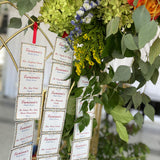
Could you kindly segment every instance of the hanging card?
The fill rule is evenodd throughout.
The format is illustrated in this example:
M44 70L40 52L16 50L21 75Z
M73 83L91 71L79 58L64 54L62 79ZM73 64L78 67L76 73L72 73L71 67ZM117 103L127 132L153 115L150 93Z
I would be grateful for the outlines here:
M33 142L34 126L34 121L25 121L27 122L16 123L16 125L15 129L16 127L15 131L16 129L14 143L14 147L16 146L23 145L27 143Z
M72 64L70 63L72 63L73 52L69 46L66 40L62 38L58 37L57 37L56 41L55 48L54 52L53 57L54 60L63 62L68 63Z
M43 134L42 136L41 134L40 141L38 149L38 156L44 155L57 154L58 154L60 145L61 138L61 134Z
M23 120L38 119L40 118L41 109L41 105L42 97L40 96L19 96L17 97L16 112L16 120Z
M39 46L31 44L22 43L21 57L20 62L20 68L24 68L37 69L44 69L44 60L46 52L46 47L42 46Z
M58 156L45 157L38 157L37 160L59 160L59 156L57 155Z
M63 111L45 111L44 114L42 124L42 130L40 131L45 132L61 132L63 131L63 127L65 118L65 112Z
M89 155L89 150L90 140L83 140L85 141L81 141L73 142L71 156L71 160L75 160L84 159L86 158L87 159Z
M81 76L78 82L78 87L87 87L89 84L88 78L84 76Z
M19 73L19 94L42 94L43 82L43 74L44 76L43 72L31 71L24 70L20 70Z
M90 122L88 126L86 127L85 128L81 133L79 130L79 125L77 122L74 126L74 140L84 139L88 139L86 138L91 139L92 135L92 126L93 122L91 119Z
M71 73L71 68L72 70L71 66L57 63L53 63L52 68L52 70L50 80L50 84L52 85L56 85L68 87L70 86L70 79L66 80L70 75Z
M80 101L82 100L77 98L76 101L76 117L80 117L83 116L83 112L81 110L81 106L82 108L83 101ZM88 105L88 109L87 113L92 117L96 116L95 115L95 109L94 107L91 111L89 108L89 107ZM89 101L91 100L87 100ZM88 103L89 103L90 102L88 102Z
M56 109L66 108L67 104L68 93L69 91L68 89L62 88L48 87L48 92L47 96L46 103L45 107L48 109L49 108L58 108Z
M29 146L25 146L11 150L10 160L32 160L32 145L27 145Z

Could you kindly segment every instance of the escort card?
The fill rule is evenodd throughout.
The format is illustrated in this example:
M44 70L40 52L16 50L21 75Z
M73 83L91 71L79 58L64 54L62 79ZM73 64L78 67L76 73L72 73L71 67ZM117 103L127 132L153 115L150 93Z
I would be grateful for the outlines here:
M22 70L19 73L19 94L28 94L26 93L30 94L28 93L35 94L40 94L42 93L43 77L43 72L30 71Z
M53 156L49 157L40 157L36 159L38 160L59 160L59 156Z
M81 106L82 108L83 101L80 101L82 100L77 98L76 101L76 117L80 117L83 116L83 112L81 110ZM94 107L91 111L89 108L89 107L88 105L88 109L87 113L92 117L96 116L95 115L95 109Z
M71 68L72 70L71 66L61 64L57 63L53 63L52 67L52 71L50 79L50 84L53 85L57 85L69 87L70 85L70 79L66 80L64 79L66 79L70 76L71 72Z
M65 112L63 111L45 111L44 113L42 125L42 132L61 132L63 131L63 127L65 118Z
M86 141L81 141L73 142L72 148L71 159L72 160L76 160L81 159L88 158L89 154L89 150L90 140L84 140Z
M78 82L78 87L87 87L89 84L88 78L84 76L81 76Z
M43 155L58 154L60 145L61 138L61 134L45 134L41 135L40 139L40 143L38 149L38 155L40 155L38 156Z
M87 138L91 138L92 134L92 126L93 122L91 119L90 122L88 126L86 127L85 128L81 133L79 130L79 125L77 122L74 126L74 140L83 139Z
M46 47L42 46L39 46L30 44L22 43L22 49L20 64L20 68L24 68L39 69L44 69L44 60L46 51Z
M67 102L68 94L69 90L64 88L58 88L48 87L48 92L47 96L46 105L45 107L48 108L58 108L56 109L62 108L66 108L67 104Z
M32 145L27 145L29 146L26 146L14 149L11 151L10 160L31 160L32 158Z
M53 59L59 61L66 62L64 63L69 63L71 64L72 62L73 52L69 46L66 40L59 37L57 37L55 46L55 50L53 55Z
M14 147L17 146L32 142L33 140L34 123L34 121L25 121L27 122L17 123L16 124L16 130L14 143Z
M24 120L35 119L39 119L41 110L41 101L42 97L38 96L19 96L17 97L16 116L16 120Z

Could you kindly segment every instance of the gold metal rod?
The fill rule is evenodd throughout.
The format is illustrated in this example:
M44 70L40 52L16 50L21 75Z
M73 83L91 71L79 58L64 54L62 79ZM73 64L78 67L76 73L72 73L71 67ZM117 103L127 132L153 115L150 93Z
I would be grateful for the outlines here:
M52 51L50 54L45 57L45 61L49 59L49 58L53 53Z
M73 88L75 84L75 81L74 81L70 89L68 95L68 99L70 95Z
M9 3L7 2L9 1L2 1L4 2L0 2L0 5L5 4Z
M18 67L16 62L11 52L5 43L5 42L1 36L0 35L0 40L6 49L9 54L9 55L11 58L11 59L13 62L17 72L18 72Z
M6 44L17 35L26 29L34 25L34 23L31 24L19 30L6 40L5 43ZM0 47L0 49L2 49L4 45L2 44Z

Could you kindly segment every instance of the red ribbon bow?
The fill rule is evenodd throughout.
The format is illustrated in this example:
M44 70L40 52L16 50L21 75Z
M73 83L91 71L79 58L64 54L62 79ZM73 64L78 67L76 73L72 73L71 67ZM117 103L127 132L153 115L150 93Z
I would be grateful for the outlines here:
M62 37L62 38L66 38L68 35L65 30Z
M33 26L33 39L32 43L35 44L36 42L37 33L38 23L36 21Z

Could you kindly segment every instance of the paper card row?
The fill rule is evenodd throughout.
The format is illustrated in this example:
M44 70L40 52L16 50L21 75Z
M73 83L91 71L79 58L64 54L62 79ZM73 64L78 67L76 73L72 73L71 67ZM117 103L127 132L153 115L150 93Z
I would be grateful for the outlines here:
M62 134L55 134L51 133L53 134L43 134L41 135L39 144L38 149L37 156L49 155L58 154L59 152L60 145L61 139Z
M45 109L65 109L67 107L68 95L69 89L65 88L59 88L50 86L49 85L47 94L46 98Z
M70 85L70 79L66 80L70 75L72 70L72 67L70 65L60 64L62 63L57 63L53 62L52 65L50 80L49 84L51 85L55 85L60 86L69 87Z
M46 52L46 47L42 46L34 45L32 44L22 43L21 50L20 67L20 68L37 69L41 70L44 69L45 63L44 61Z
M15 148L11 150L10 159L8 160L32 160L32 145L26 145L28 146L24 146L17 148Z
M66 115L65 111L57 111L51 110L53 111L49 110L51 111L44 111L43 116L41 131L42 132L63 132L63 128L65 119L65 115Z
M18 94L42 94L43 86L44 73L40 71L34 71L24 70L20 70L19 73L19 81Z
M73 52L67 42L64 38L57 37L56 40L55 45L55 49L53 54L53 58L54 60L62 62L71 64L72 62L73 56Z
M72 160L87 159L88 159L89 154L90 140L84 140L82 141L76 141L72 143L71 159Z
M41 110L42 97L40 96L19 96L17 97L16 108L16 118L15 118L17 121L22 120L29 120L36 119L38 120L40 118Z

